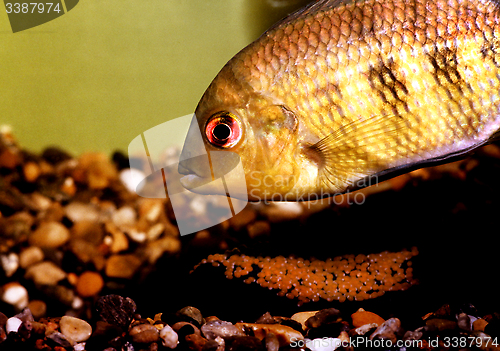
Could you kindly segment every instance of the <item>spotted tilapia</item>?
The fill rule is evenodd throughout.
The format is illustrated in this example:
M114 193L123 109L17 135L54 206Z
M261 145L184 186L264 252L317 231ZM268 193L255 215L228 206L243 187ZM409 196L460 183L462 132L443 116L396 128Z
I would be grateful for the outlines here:
M230 60L222 69L205 92L194 114L207 151L230 151L239 155L244 169L247 194L250 200L302 200L333 195L372 183L366 179L383 179L436 162L445 162L462 155L494 139L500 126L500 3L495 0L319 0L292 14L275 25ZM183 186L196 192L215 193L220 192L209 184L196 190L197 186L211 179L210 169L204 168L190 156L201 152L193 149L188 134L178 172L187 175L181 179ZM226 183L243 181L226 176Z

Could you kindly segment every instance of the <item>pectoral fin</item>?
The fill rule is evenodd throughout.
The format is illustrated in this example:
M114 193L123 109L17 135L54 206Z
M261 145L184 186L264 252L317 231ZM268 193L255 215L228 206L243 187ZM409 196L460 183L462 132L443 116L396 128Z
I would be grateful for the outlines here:
M390 115L386 116L377 116L366 119L361 119L344 125L309 148L320 158L320 167L319 180L321 187L333 192L341 192L354 187L354 182L390 168L394 155L404 149L401 145L401 136L406 126L405 120L398 116Z

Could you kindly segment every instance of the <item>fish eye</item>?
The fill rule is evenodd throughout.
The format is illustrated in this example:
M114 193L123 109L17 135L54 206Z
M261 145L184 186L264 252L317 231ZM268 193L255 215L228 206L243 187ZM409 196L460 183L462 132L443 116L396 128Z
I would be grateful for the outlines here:
M241 130L239 122L234 115L228 112L220 112L215 114L208 120L205 128L205 132L207 139L212 145L223 148L229 148L235 145L241 139Z

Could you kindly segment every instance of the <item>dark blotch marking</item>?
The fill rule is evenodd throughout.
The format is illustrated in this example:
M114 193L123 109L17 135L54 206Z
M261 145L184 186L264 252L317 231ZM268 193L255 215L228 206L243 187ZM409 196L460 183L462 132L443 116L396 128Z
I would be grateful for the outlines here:
M403 117L399 113L401 107L406 111L408 111L407 101L408 90L403 82L398 80L396 77L397 74L395 65L393 61L389 61L386 65L382 63L378 65L369 67L369 83L371 88L376 91L379 96L383 101L385 103L391 106L394 114Z

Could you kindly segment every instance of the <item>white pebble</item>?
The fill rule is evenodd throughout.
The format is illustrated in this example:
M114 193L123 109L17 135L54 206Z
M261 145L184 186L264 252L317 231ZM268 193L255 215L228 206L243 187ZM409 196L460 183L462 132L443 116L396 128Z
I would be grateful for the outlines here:
M86 343L78 343L73 346L73 350L76 351L83 351L87 350L85 348Z
M89 338L92 333L92 329L89 323L81 319L73 317L67 316L63 316L60 321L60 329L62 334L67 338L76 342L81 342L85 341Z
M7 303L14 306L20 310L24 308L28 305L29 300L28 296L28 292L25 287L19 284L20 283L9 283L4 286L4 291L2 296L2 300Z
M83 307L84 302L83 301L79 296L76 296L73 300L71 306L73 309L77 310Z
M133 168L128 168L130 169L125 169L120 172L119 178L121 181L130 192L140 192L146 183L140 184L146 177L145 173L137 169Z
M7 334L11 333L12 332L18 332L19 329L22 324L22 322L19 318L15 317L12 317L7 320L5 328Z
M115 225L119 227L125 227L134 225L136 221L136 211L130 206L123 206L115 212L112 216L112 220Z
M17 270L19 266L19 258L16 253L11 253L7 255L1 255L0 257L0 261L3 269L7 277L11 277Z
M166 326L162 328L160 332L160 337L162 341L163 346L173 349L177 346L178 342L178 336L176 332L168 325L164 325Z

